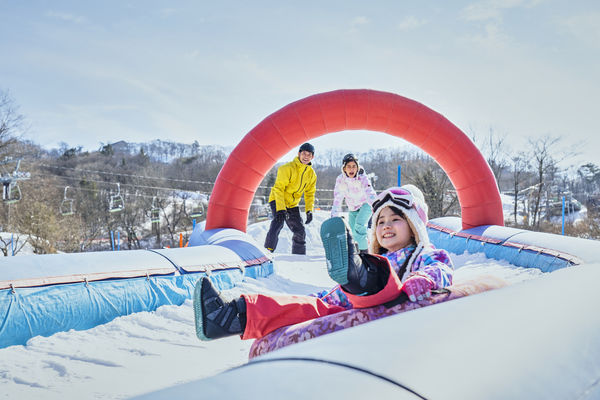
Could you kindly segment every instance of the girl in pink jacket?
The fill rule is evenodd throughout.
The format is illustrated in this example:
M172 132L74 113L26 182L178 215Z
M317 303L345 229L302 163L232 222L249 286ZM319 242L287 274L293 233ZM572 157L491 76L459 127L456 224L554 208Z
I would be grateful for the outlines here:
M331 213L331 217L335 217L340 216L343 201L345 200L349 211L348 222L353 238L357 242L360 252L365 253L368 247L367 234L368 229L367 225L372 212L371 205L377 197L376 193L372 187L368 177L360 166L356 157L351 153L345 155L343 159L342 172L337 178L334 189L334 199Z

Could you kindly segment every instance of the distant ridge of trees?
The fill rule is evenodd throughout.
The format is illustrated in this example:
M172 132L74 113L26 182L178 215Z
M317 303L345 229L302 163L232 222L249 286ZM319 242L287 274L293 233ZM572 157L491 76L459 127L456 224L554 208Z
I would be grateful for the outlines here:
M215 181L232 148L195 142L186 144L157 139L144 143L129 143L125 141L102 143L97 151L87 151L64 143L55 149L45 149L33 142L21 138L27 130L25 120L8 94L0 89L0 162L7 157L21 160L20 171L30 172L30 179L17 182L21 198L17 201L0 202L0 231L15 233L13 242L0 241L0 251L9 256L9 247L19 251L25 241L32 245L36 253L73 252L111 249L110 233L119 233L121 249L175 247L188 240L194 222L199 223L205 219L207 203ZM600 239L600 167L592 162L568 168L559 167L571 154L560 146L560 138L547 137L531 142L529 147L512 154L503 137L490 130L487 136L474 139L495 175L500 190L514 199L515 208L506 221L507 225L538 231L560 232L560 226L551 221L563 196L567 197L569 209L575 210L583 205L588 207L588 217L583 224L568 224L566 234L593 239ZM429 218L461 214L456 194L446 174L431 157L413 146L366 150L348 149L319 150L313 162L317 175L317 207L327 210L331 205L335 180L341 172L341 161L344 154L352 151L371 178L377 192L397 184L398 165L402 165L402 183L413 183L422 189L430 209ZM277 164L266 175L257 190L249 218L265 218L267 213L265 204L276 175ZM123 204L122 209L115 209L119 196ZM10 169L2 174L11 175Z

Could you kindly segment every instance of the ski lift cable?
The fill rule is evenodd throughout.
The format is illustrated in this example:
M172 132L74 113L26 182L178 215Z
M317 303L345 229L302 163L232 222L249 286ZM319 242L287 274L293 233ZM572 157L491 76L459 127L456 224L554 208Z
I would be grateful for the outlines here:
M161 186L150 186L144 185L134 184L120 183L124 186L129 186L139 188L143 188L157 190L175 191L194 192L198 192L205 193L205 192L197 190L184 189L180 188L173 188ZM45 176L50 176L59 178L63 179L76 180L85 180L89 182L99 183L104 184L110 184L113 182L107 181L103 181L95 179L91 179L86 177L76 176L70 176L60 175L49 173L45 173Z
M126 186L130 186L136 188L170 191L181 191L193 193L198 192L198 193L209 194L209 193L197 190L193 190L177 188L173 188L161 186L151 186L135 184L131 184L121 183L121 185ZM64 179L75 180L85 180L91 182L105 184L110 184L111 182L97 180L84 177L72 176L60 175L46 172L45 175ZM271 189L271 186L260 186L256 189ZM317 189L317 191L327 191L331 192L334 190L328 189ZM198 183L203 183L198 181L187 181L185 182ZM214 185L214 182L209 184Z
M152 198L156 197L157 200L169 200L172 198L169 196L161 196L139 193L129 193L129 192L124 195L126 196L130 196L146 198ZM69 186L69 189L73 191L83 191L97 193L101 193L108 191L104 189L92 189L79 187L75 187ZM48 186L64 188L64 185L53 184L49 184ZM208 195L207 193L199 193L203 194ZM102 182L105 183L107 182Z
M197 193L207 194L207 192L196 190L183 189L179 188L174 188L159 186L153 186L141 185L135 184L121 183L121 186L125 186L134 188L145 189L157 190L168 191L182 192ZM89 182L98 183L106 185L112 184L113 182L104 181L98 180L79 177L57 175L48 173L46 176L51 176L69 180L74 180L78 181L85 180Z
M66 170L70 170L82 172L94 173L107 175L128 177L146 179L165 180L177 182L191 183L202 184L214 185L214 182L200 181L184 179L171 178L140 175L121 173L105 171L95 170L91 170L79 168L56 166L45 164L38 164L41 166L48 168L61 169Z
M79 168L56 166L45 164L38 164L41 166L58 169L69 170L109 175L117 176L132 177L132 178L164 180L176 182L191 183L211 185L214 185L215 182L202 181L183 179L150 176L120 173L106 171L96 170L91 170ZM319 189L318 187L317 191L333 192L333 189ZM263 185L257 187L257 189L270 189L270 186L261 186Z

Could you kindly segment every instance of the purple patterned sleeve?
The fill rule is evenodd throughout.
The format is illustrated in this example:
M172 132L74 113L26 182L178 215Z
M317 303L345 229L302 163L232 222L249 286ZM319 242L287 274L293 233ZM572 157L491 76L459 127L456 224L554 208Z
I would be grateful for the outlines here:
M446 287L452 285L453 273L453 265L448 253L442 249L424 249L415 261L412 273L418 272L425 273L432 278L436 285L435 289Z
M328 291L326 290L310 295L319 298L325 302L331 305L335 305L343 307L346 309L352 309L353 307L345 294L344 294L339 285Z

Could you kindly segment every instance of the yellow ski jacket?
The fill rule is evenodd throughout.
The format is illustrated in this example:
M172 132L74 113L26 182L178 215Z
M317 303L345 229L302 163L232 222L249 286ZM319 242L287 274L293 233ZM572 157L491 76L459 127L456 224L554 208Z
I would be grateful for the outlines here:
M302 164L298 157L295 157L293 161L287 163L278 168L277 173L276 180L271 190L269 198L269 202L275 200L277 211L297 207L304 192L305 198L305 212L312 211L314 206L314 200L316 189L317 176L310 163L308 165Z

